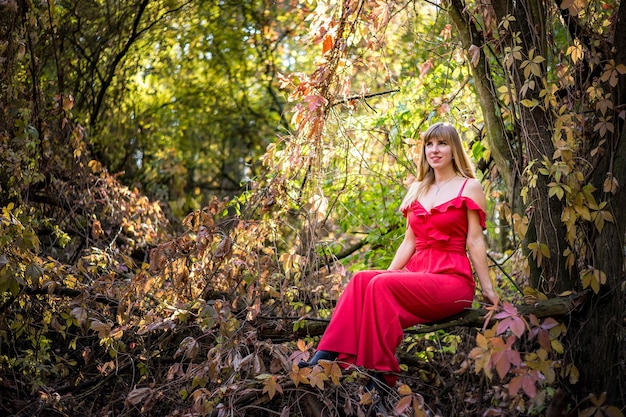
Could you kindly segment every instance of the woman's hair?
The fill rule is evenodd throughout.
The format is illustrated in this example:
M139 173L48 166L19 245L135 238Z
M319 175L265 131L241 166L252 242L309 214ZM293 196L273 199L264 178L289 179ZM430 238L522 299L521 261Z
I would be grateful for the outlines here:
M421 136L421 145L417 162L417 176L415 182L410 186L408 191L400 206L400 210L402 211L409 207L412 203L425 193L435 181L434 171L428 163L425 150L426 145L429 140L436 138L445 140L451 147L453 169L457 175L467 178L475 178L475 174L468 156L464 149L459 135L456 129L451 124L439 122L430 126Z

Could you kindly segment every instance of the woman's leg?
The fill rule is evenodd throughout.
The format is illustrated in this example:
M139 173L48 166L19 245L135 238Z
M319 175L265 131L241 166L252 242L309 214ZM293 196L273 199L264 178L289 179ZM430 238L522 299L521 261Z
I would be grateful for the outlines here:
M332 314L330 322L319 344L317 349L326 351L337 352L339 355L338 359L349 363L353 362L357 354L359 348L358 343L361 330L363 307L364 300L367 289L369 283L375 276L388 273L388 271L369 270L356 273L351 279L342 293Z
M457 313L470 306L473 298L474 288L467 280L458 277L395 271L373 277L368 283L363 299L355 365L386 372L399 372L400 368L394 352L404 337L404 329L413 325L438 320ZM386 382L395 383L395 378L388 378Z

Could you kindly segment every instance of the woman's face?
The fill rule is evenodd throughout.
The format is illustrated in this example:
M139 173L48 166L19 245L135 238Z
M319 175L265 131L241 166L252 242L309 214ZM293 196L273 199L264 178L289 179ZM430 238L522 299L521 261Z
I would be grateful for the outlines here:
M432 137L425 142L425 154L428 164L434 169L440 169L452 164L452 148L448 141L442 138Z

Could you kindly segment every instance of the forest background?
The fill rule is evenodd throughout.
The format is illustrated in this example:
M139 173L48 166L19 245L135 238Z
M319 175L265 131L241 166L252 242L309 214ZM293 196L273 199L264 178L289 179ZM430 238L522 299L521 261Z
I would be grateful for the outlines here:
M378 412L399 415L477 416L482 415L623 416L626 396L624 273L626 182L626 6L615 0L428 1L154 0L0 0L0 208L0 410L14 416L361 415ZM504 303L497 309L486 308L477 296L474 310L448 321L409 329L398 353L402 366L401 383L381 403L361 390L362 369L342 371L335 365L300 370L292 365L310 354L348 277L358 269L387 267L406 226L397 209L413 172L420 132L436 120L453 123L460 131L487 194L490 272Z

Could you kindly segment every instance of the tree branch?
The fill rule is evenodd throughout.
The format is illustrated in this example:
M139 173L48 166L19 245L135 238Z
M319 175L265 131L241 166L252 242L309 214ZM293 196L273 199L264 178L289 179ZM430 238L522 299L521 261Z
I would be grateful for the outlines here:
M30 295L52 295L75 298L84 294L86 292L66 287L56 286L51 287L34 289L32 288L24 288L24 293ZM110 306L117 307L120 301L99 294L95 295L89 295L88 293L87 297L99 303L102 303Z
M349 96L344 97L343 99L337 100L331 103L329 107L334 107L338 105L347 103L351 101L360 100L366 100L373 97L385 95L401 91L398 89L391 90L374 93L364 95L360 94L356 94Z
M588 298L589 290L574 294L543 300L539 300L532 304L524 304L515 306L519 313L524 316L532 314L539 319L549 317L558 317L568 315L578 308ZM276 320L258 325L259 339L286 340L308 336L322 336L330 320L315 318L305 318L293 322L294 325L301 321L306 324L293 332L292 327L276 325ZM487 314L487 310L481 309L469 309L461 313L438 322L422 324L404 330L404 334L423 334L459 326L468 327L483 327Z

